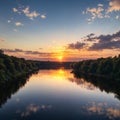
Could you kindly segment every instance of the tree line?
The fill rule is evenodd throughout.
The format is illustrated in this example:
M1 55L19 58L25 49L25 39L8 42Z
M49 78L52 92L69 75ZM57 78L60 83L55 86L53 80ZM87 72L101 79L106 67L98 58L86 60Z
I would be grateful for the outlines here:
M5 55L3 51L1 49L0 52L0 83L3 83L8 81L9 80L14 79L24 74L30 73L31 72L35 70L38 70L39 68L39 63L36 61L26 60L22 58L19 58L12 56Z
M117 55L119 56L104 58L99 58L95 60L86 60L78 62L75 63L71 65L72 68L74 73L79 73L84 74L88 75L86 74L90 74L98 76L103 76L116 79L116 80L120 80L120 55Z
M70 68L70 64L74 63L72 62L62 62L46 61L38 61L30 60L26 60L23 58L19 58L12 56L5 55L3 51L1 49L0 52L0 84L3 83L7 82L7 81L15 79L22 75L29 73L31 73L37 70L42 69L57 69L63 67L66 69Z

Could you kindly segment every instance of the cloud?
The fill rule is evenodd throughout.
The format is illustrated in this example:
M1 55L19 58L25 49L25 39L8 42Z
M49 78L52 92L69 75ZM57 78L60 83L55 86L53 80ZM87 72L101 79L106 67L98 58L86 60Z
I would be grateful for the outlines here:
M49 55L50 53L45 52L47 53L36 51L25 51L24 50L25 54L29 54L38 55Z
M118 14L115 18L117 21L119 18Z
M23 52L23 50L21 49L13 49L15 50L11 49L1 49L5 52Z
M24 50L16 48L17 49L1 49L5 52L12 53L21 53L25 54L36 55L47 56L53 54L53 53L42 52L36 51ZM55 54L55 53L54 52L54 54Z
M83 49L85 45L85 43L83 43L76 41L78 42L74 43L68 44L67 48L70 49Z
M17 27L22 26L24 25L20 22L16 22L15 24Z
M71 43L67 45L67 49L76 49L78 50L85 49L89 51L94 51L108 49L112 50L110 49L115 49L119 50L120 48L120 31L116 32L116 33L109 35L110 34L106 35L102 35L96 36L94 35L96 34L92 33L86 36L82 39L81 40L82 42L77 41L76 43Z
M96 50L111 49L120 49L120 31L116 32L115 34L109 35L101 35L97 37L92 38L93 40L97 39L98 41L99 42L95 43L90 47L89 46L89 50Z
M14 32L18 32L18 30L17 29L13 29Z
M17 12L19 11L15 8L13 8L13 12Z
M107 11L108 13L111 12L116 11L120 11L120 0L111 0L109 3L109 7Z
M0 42L4 42L5 40L6 39L0 38Z
M84 12L83 10L83 14L87 14L91 16L88 18L87 17L88 24L92 23L95 19L99 18L100 19L106 18L110 18L112 14L109 13L114 12L120 11L120 0L109 0L108 5L107 9L106 7L105 9L103 4L98 4L96 7L92 8L87 8ZM118 17L118 16L114 18L116 19L120 18Z
M103 7L105 5L101 4L98 4L99 7Z
M94 43L92 47L89 48L89 50L97 50L110 49L120 49L120 41L114 41L116 42L110 41L112 42L104 42Z
M9 20L6 22L11 23L11 20Z
M31 11L29 6L25 7L21 6L23 7L13 8L13 12L20 14L23 14L30 19L33 20L38 17L40 17L42 19L46 19L46 15L45 14L41 14L38 12L34 10L35 11Z
M22 10L22 11L28 18L32 20L37 17L40 16L40 13L36 12L37 11L30 12L30 10L29 6Z
M90 34L85 37L84 38L85 41L93 41L93 39L95 35L96 34L92 33Z
M22 10L25 15L30 13L29 8L29 6L27 7L26 8Z
M35 20L33 19L40 17L38 18L45 19L46 19L46 15L43 13L41 14L35 10L31 11L30 7L29 6L23 7L25 6L19 6L18 8L14 8L12 9L14 13L16 13L20 15L23 14L24 15L28 18L32 20Z
M42 15L40 16L42 19L46 19L46 15Z
M91 16L92 17L88 19L88 21L92 21L97 18L102 18L100 19L104 18L103 11L104 11L103 6L102 4L98 4L98 7L96 8L87 8L86 10L86 14L88 14L88 12Z

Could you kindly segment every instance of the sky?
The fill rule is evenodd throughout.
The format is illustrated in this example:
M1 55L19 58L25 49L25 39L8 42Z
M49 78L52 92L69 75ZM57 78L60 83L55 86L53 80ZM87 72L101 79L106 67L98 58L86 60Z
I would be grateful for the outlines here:
M95 58L114 56L120 54L120 0L0 0L0 47L6 54L11 55L18 57L22 57L26 59L52 61L77 61L87 59L97 59Z

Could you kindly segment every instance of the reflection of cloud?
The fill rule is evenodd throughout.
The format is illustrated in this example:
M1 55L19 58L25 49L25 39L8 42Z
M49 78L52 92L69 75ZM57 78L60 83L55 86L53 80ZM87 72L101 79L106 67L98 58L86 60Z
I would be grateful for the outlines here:
M30 104L30 105L26 107L26 111L21 113L21 117L25 117L29 116L33 113L35 113L39 111L40 110L45 110L53 108L52 107L52 105L40 105L42 106L38 105Z
M20 102L20 99L18 98L17 97L16 102Z
M69 81L77 83L77 85L78 85L82 88L84 88L88 90L95 90L96 87L92 84L88 82L87 82L83 79L72 78L68 78Z
M107 113L109 117L110 118L115 118L120 117L120 109L110 108L107 109Z
M106 115L106 116L110 118L108 119L112 119L120 117L120 109L119 108L120 106L116 106L118 105L114 106L114 108L107 105L109 104L105 103L94 103L93 101L92 105L91 105L87 107L87 111L91 113L95 113L99 115Z
M103 109L104 103L99 103L96 105L93 101L92 105L87 108L87 109L89 112L98 113L99 115L104 114L104 110Z
M34 105L33 104L29 105L26 109L26 111L21 113L21 117L25 117L28 116L33 113L35 113L41 108L37 105Z

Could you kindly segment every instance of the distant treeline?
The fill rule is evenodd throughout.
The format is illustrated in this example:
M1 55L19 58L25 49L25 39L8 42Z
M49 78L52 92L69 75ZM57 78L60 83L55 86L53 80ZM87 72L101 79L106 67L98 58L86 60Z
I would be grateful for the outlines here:
M82 61L72 64L72 66L71 66L73 70L74 73L84 74L89 75L87 74L91 75L102 76L110 78L113 78L117 80L120 80L120 55L117 55L119 56L105 58L101 58L94 60L88 60Z
M21 76L22 75L34 72L35 71L41 69L57 69L62 67L66 68L70 68L70 64L72 64L72 62L60 62L62 63L58 62L42 61L24 60L26 59L22 58L19 58L12 56L5 55L3 51L1 49L0 52L0 84L3 83L7 82L9 80L15 79Z
M18 58L11 56L5 55L1 49L0 51L0 83L4 83L9 80L15 79L20 76L31 72L35 70L39 69L39 67L38 62L27 60L26 60L22 58Z

